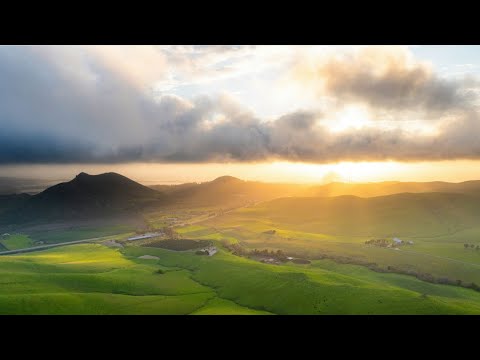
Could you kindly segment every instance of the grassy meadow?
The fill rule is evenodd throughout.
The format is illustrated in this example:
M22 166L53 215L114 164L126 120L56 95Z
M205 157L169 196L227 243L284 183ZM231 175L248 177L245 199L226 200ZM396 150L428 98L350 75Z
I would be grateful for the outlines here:
M385 197L361 198L350 196L334 198L281 198L225 211L213 208L165 209L143 214L146 227L150 232L170 225L183 241L203 245L212 242L220 251L212 256L198 256L192 247L176 247L176 240L167 240L162 237L132 242L122 241L132 234L145 231L131 223L38 227L0 239L0 250L20 249L41 243L49 244L94 238L88 243L65 246L41 251L0 257L0 314L305 314L480 314L480 293L471 288L480 281L480 226L476 224L480 213L477 198L460 194L429 193L425 194L401 194ZM270 264L232 254L228 249L233 243L247 250L281 250L287 255L309 259L309 264L282 263ZM388 248L364 244L369 239L398 237L413 244ZM119 249L101 245L104 240L120 240Z
M377 273L361 266L341 264L328 260L317 260L308 265L299 265L288 263L284 265L269 265L233 255L223 250L211 257L197 256L192 251L178 252L155 248L131 246L121 249L114 249L98 244L76 244L33 253L0 257L0 314L7 314L472 314L480 312L480 293L460 287L426 283L410 276L387 273ZM159 259L139 259L144 255L155 256Z
M251 207L238 209L223 216L176 230L185 237L195 238L215 239L225 243L237 243L248 249L259 249L280 250L309 258L340 257L351 259L357 262L374 264L383 269L399 269L402 273L424 274L466 284L480 284L480 250L476 249L480 242L480 227L476 211L477 203L467 197L465 201L456 203L456 196L449 200L451 194L433 194L401 194L392 197L375 199L366 203L365 199L346 196L335 202L328 198L292 198L278 199ZM406 245L395 248L384 248L365 245L365 241L374 238L391 238L398 237L405 241L413 241L413 245ZM418 196L419 201L412 201L409 196ZM475 247L465 248L465 242ZM275 234L268 234L269 230L275 230ZM473 208L465 215L467 207Z
M20 234L10 234L12 235L2 237L0 241L1 246L2 244L3 250L14 250L31 247L34 246L34 242L32 240L28 235Z

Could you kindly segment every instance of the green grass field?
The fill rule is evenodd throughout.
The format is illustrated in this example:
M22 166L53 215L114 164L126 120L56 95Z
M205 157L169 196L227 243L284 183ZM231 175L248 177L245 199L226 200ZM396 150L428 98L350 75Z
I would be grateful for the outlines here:
M34 246L34 242L32 241L28 235L20 234L13 234L11 235L6 237L1 240L0 239L1 246L2 244L5 249L6 250L14 250L31 247Z
M243 208L198 224L194 229L189 227L176 230L191 238L210 238L231 243L237 242L247 249L283 250L309 258L334 257L340 256L364 263L374 263L383 269L394 268L407 272L432 275L433 277L447 279L453 282L460 281L464 284L480 284L480 250L464 249L464 243L480 245L480 225L478 225L478 203L469 197L432 193L430 194L399 194L391 197L366 199L350 197L332 198L288 198L275 200L247 208ZM383 237L391 239L396 236L414 241L414 245L404 246L397 250L364 245L366 240ZM275 234L265 234L269 230L276 230Z
M28 236L37 241L41 241L47 244L66 242L107 236L121 234L128 234L134 231L134 227L130 225L107 225L109 226L86 227L68 229L39 230L30 232Z
M405 275L377 273L360 266L338 264L328 260L313 261L311 265L269 265L236 256L222 250L212 257L198 256L190 252L178 252L161 249L131 246L118 250L95 244L80 244L55 248L40 252L0 257L0 314L371 314L480 314L480 293L459 287L427 283ZM158 256L158 260L138 259L144 255Z

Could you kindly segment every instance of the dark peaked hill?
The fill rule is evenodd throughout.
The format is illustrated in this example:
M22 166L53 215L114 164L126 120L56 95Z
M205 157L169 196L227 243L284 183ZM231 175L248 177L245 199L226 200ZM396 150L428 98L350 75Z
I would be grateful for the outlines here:
M163 194L147 187L116 173L108 173L97 175L90 175L82 172L71 181L58 184L51 187L36 195L32 196L20 207L8 214L11 221L33 221L37 219L56 219L87 218L100 215L111 215L124 212L139 210L147 205L161 202Z
M61 183L53 186L33 197L33 199L43 199L54 200L60 198L67 201L72 200L82 202L89 202L93 200L104 202L115 201L123 201L136 198L149 198L154 197L159 194L153 190L117 173L106 173L98 175L90 175L82 172L69 182Z

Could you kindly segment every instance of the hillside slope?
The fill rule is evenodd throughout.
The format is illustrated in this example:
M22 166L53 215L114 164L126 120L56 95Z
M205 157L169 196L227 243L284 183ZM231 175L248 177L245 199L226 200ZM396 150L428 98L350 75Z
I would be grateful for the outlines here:
M279 184L265 183L253 181L246 181L230 176L223 176L211 181L198 184L196 183L168 186L162 185L152 186L153 189L165 192L170 203L178 205L199 206L237 206L248 203L269 200L280 197L289 196L299 193L299 191L305 189L305 185L287 184Z
M22 193L22 194L0 195L0 214L10 210L15 209L23 205L31 196L27 194Z
M394 181L370 183L345 183L335 182L324 185L310 187L301 193L302 196L331 196L352 195L362 197L369 197L382 196L401 193L415 193L434 192L457 193L461 193L480 194L480 181L474 180L457 183L453 183L437 181L433 182L400 182Z
M55 219L87 218L102 215L108 215L140 209L148 205L161 202L164 196L159 192L144 186L116 173L108 173L97 175L89 175L85 173L80 173L71 181L55 185L36 195L32 196L19 207L7 213L6 217L8 221L19 222L40 219L48 220Z
M281 224L304 231L341 235L364 236L428 236L452 233L461 229L477 226L480 218L480 197L473 195L449 193L405 193L392 195L368 198L362 198L353 196L325 197L297 197L276 199L242 211L237 212L237 216L255 218L259 219L264 218L276 223Z

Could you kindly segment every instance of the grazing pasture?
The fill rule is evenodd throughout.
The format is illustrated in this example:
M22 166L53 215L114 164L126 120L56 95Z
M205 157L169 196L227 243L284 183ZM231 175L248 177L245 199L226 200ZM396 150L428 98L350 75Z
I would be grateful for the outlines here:
M309 264L297 264L271 265L236 256L222 250L214 257L197 256L192 252L175 252L164 249L138 246L128 246L122 249L114 249L98 244L80 244L55 248L40 252L0 257L0 314L370 314L467 314L480 312L480 293L454 286L431 284L405 275L377 273L360 266L336 263L330 260L316 260ZM139 259L145 255L155 256L159 259Z

